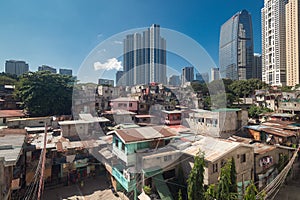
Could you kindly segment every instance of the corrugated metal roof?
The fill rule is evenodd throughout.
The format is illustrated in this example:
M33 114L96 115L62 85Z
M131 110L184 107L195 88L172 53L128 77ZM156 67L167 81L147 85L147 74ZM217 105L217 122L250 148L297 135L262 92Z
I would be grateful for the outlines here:
M190 155L195 156L199 151L204 152L205 158L207 160L213 162L218 159L222 157L224 155L237 148L240 146L250 147L249 146L241 144L242 143L228 141L214 138L210 137L203 137L203 138L196 142L192 143L192 146L187 148L188 149L183 150L183 152Z
M133 101L137 101L139 100L129 97L120 97L118 98L110 100L113 102L126 102Z
M122 115L135 115L136 113L130 111L119 109L113 109L109 111L106 111L102 114L107 114Z
M103 117L95 117L90 114L79 114L80 119L85 121L92 122L109 122L109 120L107 118Z
M116 130L113 132L125 143L132 143L142 141L157 139L162 138L174 137L177 136L177 133L173 130L169 128L162 126L155 126L151 127L145 127L128 129Z
M0 110L0 118L16 117L24 117L25 115L22 110Z

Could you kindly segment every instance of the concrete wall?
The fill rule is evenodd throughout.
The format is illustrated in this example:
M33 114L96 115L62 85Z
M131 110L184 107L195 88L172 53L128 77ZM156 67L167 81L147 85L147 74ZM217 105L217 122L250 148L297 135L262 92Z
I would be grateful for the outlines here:
M267 152L263 154L256 154L255 157L255 171L256 175L262 173L266 172L265 171L273 166L276 166L279 162L279 160L280 154L284 155L288 155L290 158L289 151L289 150L281 148L274 148L276 149ZM260 164L260 159L267 156L273 157L272 158L273 162L264 167L261 167Z
M111 103L112 105L112 109L121 109L135 112L136 111L138 110L138 102L136 101L115 101Z
M47 125L51 126L52 121L51 117L41 117L39 118L24 118L20 119L8 120L7 123L8 128L18 128L22 129L26 127L44 127L47 122Z
M233 151L228 153L221 158L217 160L214 162L206 161L206 164L204 176L204 183L205 185L216 184L218 183L218 179L220 175L221 169L222 164L226 162L229 159L234 158L236 167L237 177L237 182L247 181L249 180L253 180L254 176L253 174L254 168L253 164L254 162L254 155L253 148L249 147L239 147ZM191 156L185 155L183 157L182 155L182 160L187 160L184 162L182 162L182 166L184 173L186 180L193 166L194 160L193 158L187 158ZM246 162L242 163L241 162L241 155L244 155L242 154L246 154ZM217 172L213 172L213 164L218 164L218 168Z

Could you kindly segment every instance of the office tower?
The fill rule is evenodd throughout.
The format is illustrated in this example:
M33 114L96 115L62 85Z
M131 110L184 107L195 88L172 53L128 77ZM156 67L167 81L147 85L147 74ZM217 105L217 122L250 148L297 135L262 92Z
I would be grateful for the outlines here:
M180 76L176 75L172 75L171 77L170 75L169 81L169 85L174 86L180 86L181 81L180 80Z
M98 85L107 85L114 86L114 80L106 79L98 79Z
M23 74L29 71L29 67L27 63L24 61L11 60L7 60L5 64L5 73L16 75L18 76Z
M63 75L67 75L72 76L72 70L70 69L59 69L59 74Z
M124 73L125 75L124 71L117 71L116 76L116 86L126 86L125 78Z
M211 81L218 80L220 79L220 73L219 68L211 68Z
M209 74L207 73L196 73L196 80L202 83L208 83L209 81Z
M251 78L252 74L253 58L253 40L252 21L250 13L246 10L241 10L243 11L238 12L222 25L220 33L219 54L219 61L221 77L224 78L228 78L234 80L243 80Z
M185 84L187 82L192 82L194 79L194 67L184 67L182 70L182 76L181 81L182 79L182 84Z
M38 71L48 71L52 73L57 73L56 69L52 67L45 65L40 66L38 67Z
M268 84L275 85L279 86L286 85L286 52L285 21L285 8L286 0L264 0L264 6L261 10L262 22L262 80Z
M252 74L252 78L256 78L260 80L262 80L262 58L261 54L255 53L254 54L254 60Z
M156 82L166 84L166 40L160 36L160 26L155 24L154 23L151 27L141 33L128 34L124 40L124 53L123 55L124 71L126 79L126 85L147 84L151 82Z
M300 15L300 4L298 0L289 0L285 7L286 11L286 63L287 85L290 86L294 86L300 83L300 71L299 73L300 67L299 55L300 53L299 36L300 26L299 28L300 19L299 21Z

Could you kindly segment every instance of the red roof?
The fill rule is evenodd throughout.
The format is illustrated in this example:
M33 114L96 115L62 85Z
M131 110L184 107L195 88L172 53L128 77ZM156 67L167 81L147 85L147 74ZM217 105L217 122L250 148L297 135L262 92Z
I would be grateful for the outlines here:
M15 117L24 117L25 115L22 110L0 110L0 118L4 118Z

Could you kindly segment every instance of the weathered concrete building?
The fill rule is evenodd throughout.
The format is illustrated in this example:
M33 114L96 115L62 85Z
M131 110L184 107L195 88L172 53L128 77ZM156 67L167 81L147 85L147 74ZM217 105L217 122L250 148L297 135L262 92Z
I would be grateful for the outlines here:
M250 182L250 181L254 179L254 151L253 147L241 143L224 140L210 137L202 137L199 141L193 142L191 146L183 150L184 155L181 159L186 161L182 163L186 180L191 170L194 165L194 158L199 151L204 153L205 164L204 181L204 185L217 184L218 182L221 171L221 169L229 159L234 159L235 163L237 178L238 192L242 193Z

